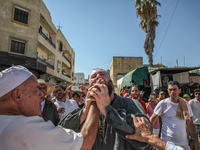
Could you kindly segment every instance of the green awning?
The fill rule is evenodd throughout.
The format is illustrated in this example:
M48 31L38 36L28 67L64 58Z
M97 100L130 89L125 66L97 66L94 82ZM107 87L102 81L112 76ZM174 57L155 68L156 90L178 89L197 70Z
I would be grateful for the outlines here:
M128 73L123 77L122 86L123 87L124 85L129 86L131 86L131 82L132 83L133 83L132 85L143 85L143 81L144 79L148 79L148 67L144 66L143 67L137 68Z

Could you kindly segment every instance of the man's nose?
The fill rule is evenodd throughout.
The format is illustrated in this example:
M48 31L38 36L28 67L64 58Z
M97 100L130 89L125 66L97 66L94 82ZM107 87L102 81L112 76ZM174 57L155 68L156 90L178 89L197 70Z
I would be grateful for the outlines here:
M102 78L100 74L97 74L96 79L97 80L101 78Z
M40 89L38 94L40 98L44 96L44 94Z

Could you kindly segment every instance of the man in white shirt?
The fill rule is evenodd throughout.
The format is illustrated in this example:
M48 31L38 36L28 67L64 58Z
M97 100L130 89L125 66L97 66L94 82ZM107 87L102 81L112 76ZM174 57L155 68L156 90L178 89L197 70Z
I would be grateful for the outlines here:
M87 101L89 108L88 116L86 120L80 133L77 133L72 130L66 129L59 126L55 127L51 121L46 122L39 116L41 113L41 103L40 99L43 93L39 89L39 85L37 81L35 76L24 67L20 66L13 66L9 68L0 72L0 149L3 150L7 149L12 150L46 150L44 149L53 150L60 150L73 149L77 150L82 149L86 150L91 149L95 140L96 135L98 127L99 114L99 110L96 105L93 98L89 96L90 94L90 90L88 93L86 102Z
M61 86L57 85L55 88L54 93L53 91L55 98L56 96L56 100L54 104L55 104L57 108L62 107L64 108L64 112L62 113L59 112L59 118L62 119L64 117L70 112L76 109L77 108L79 108L75 100L73 100L66 98L66 94L62 88Z
M161 136L164 141L168 141L174 143L174 144L182 147L185 149L190 149L187 138L186 129L186 123L189 130L189 131L194 138L195 140L196 148L200 148L197 136L193 122L191 116L193 116L193 113L189 104L185 100L186 107L183 113L186 111L188 115L188 119L181 119L177 117L177 112L180 99L179 100L179 95L181 91L179 83L176 81L170 81L168 84L168 92L170 96L170 97L165 99L158 103L154 110L154 112L151 117L150 121L153 127L156 117L161 116L163 121L162 132L162 136Z
M193 120L193 122L195 126L199 141L200 143L200 89L195 89L194 92L195 92L194 95L195 93L195 98L189 101L189 103L193 112L193 114L194 114L192 118Z

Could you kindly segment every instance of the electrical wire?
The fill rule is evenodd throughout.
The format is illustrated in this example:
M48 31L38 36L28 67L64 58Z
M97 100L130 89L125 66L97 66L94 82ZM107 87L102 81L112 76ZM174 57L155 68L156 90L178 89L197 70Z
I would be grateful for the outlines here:
M154 54L154 58L155 58L158 52L159 51L162 44L164 40L170 25L176 10L179 0L177 0L177 2L174 10L170 20L167 28L164 35L160 45L155 55Z

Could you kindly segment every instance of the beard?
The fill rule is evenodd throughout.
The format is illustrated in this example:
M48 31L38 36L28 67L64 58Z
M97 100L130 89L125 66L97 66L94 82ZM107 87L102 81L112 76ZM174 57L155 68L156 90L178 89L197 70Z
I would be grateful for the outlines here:
M139 96L136 94L134 94L133 97L134 99L138 99Z
M110 97L113 91L113 86L111 78L108 82L105 82L105 79L104 82L105 83L100 83L102 84L105 84L107 86L108 90L108 93ZM91 84L90 87L92 86ZM93 83L93 85L94 85L94 84Z
M65 95L66 94L60 93L58 95L58 99L62 99Z
M110 97L113 91L113 86L111 78L107 83L104 84L108 87L108 93Z
M180 95L172 94L170 96L173 101L175 101L178 97Z

